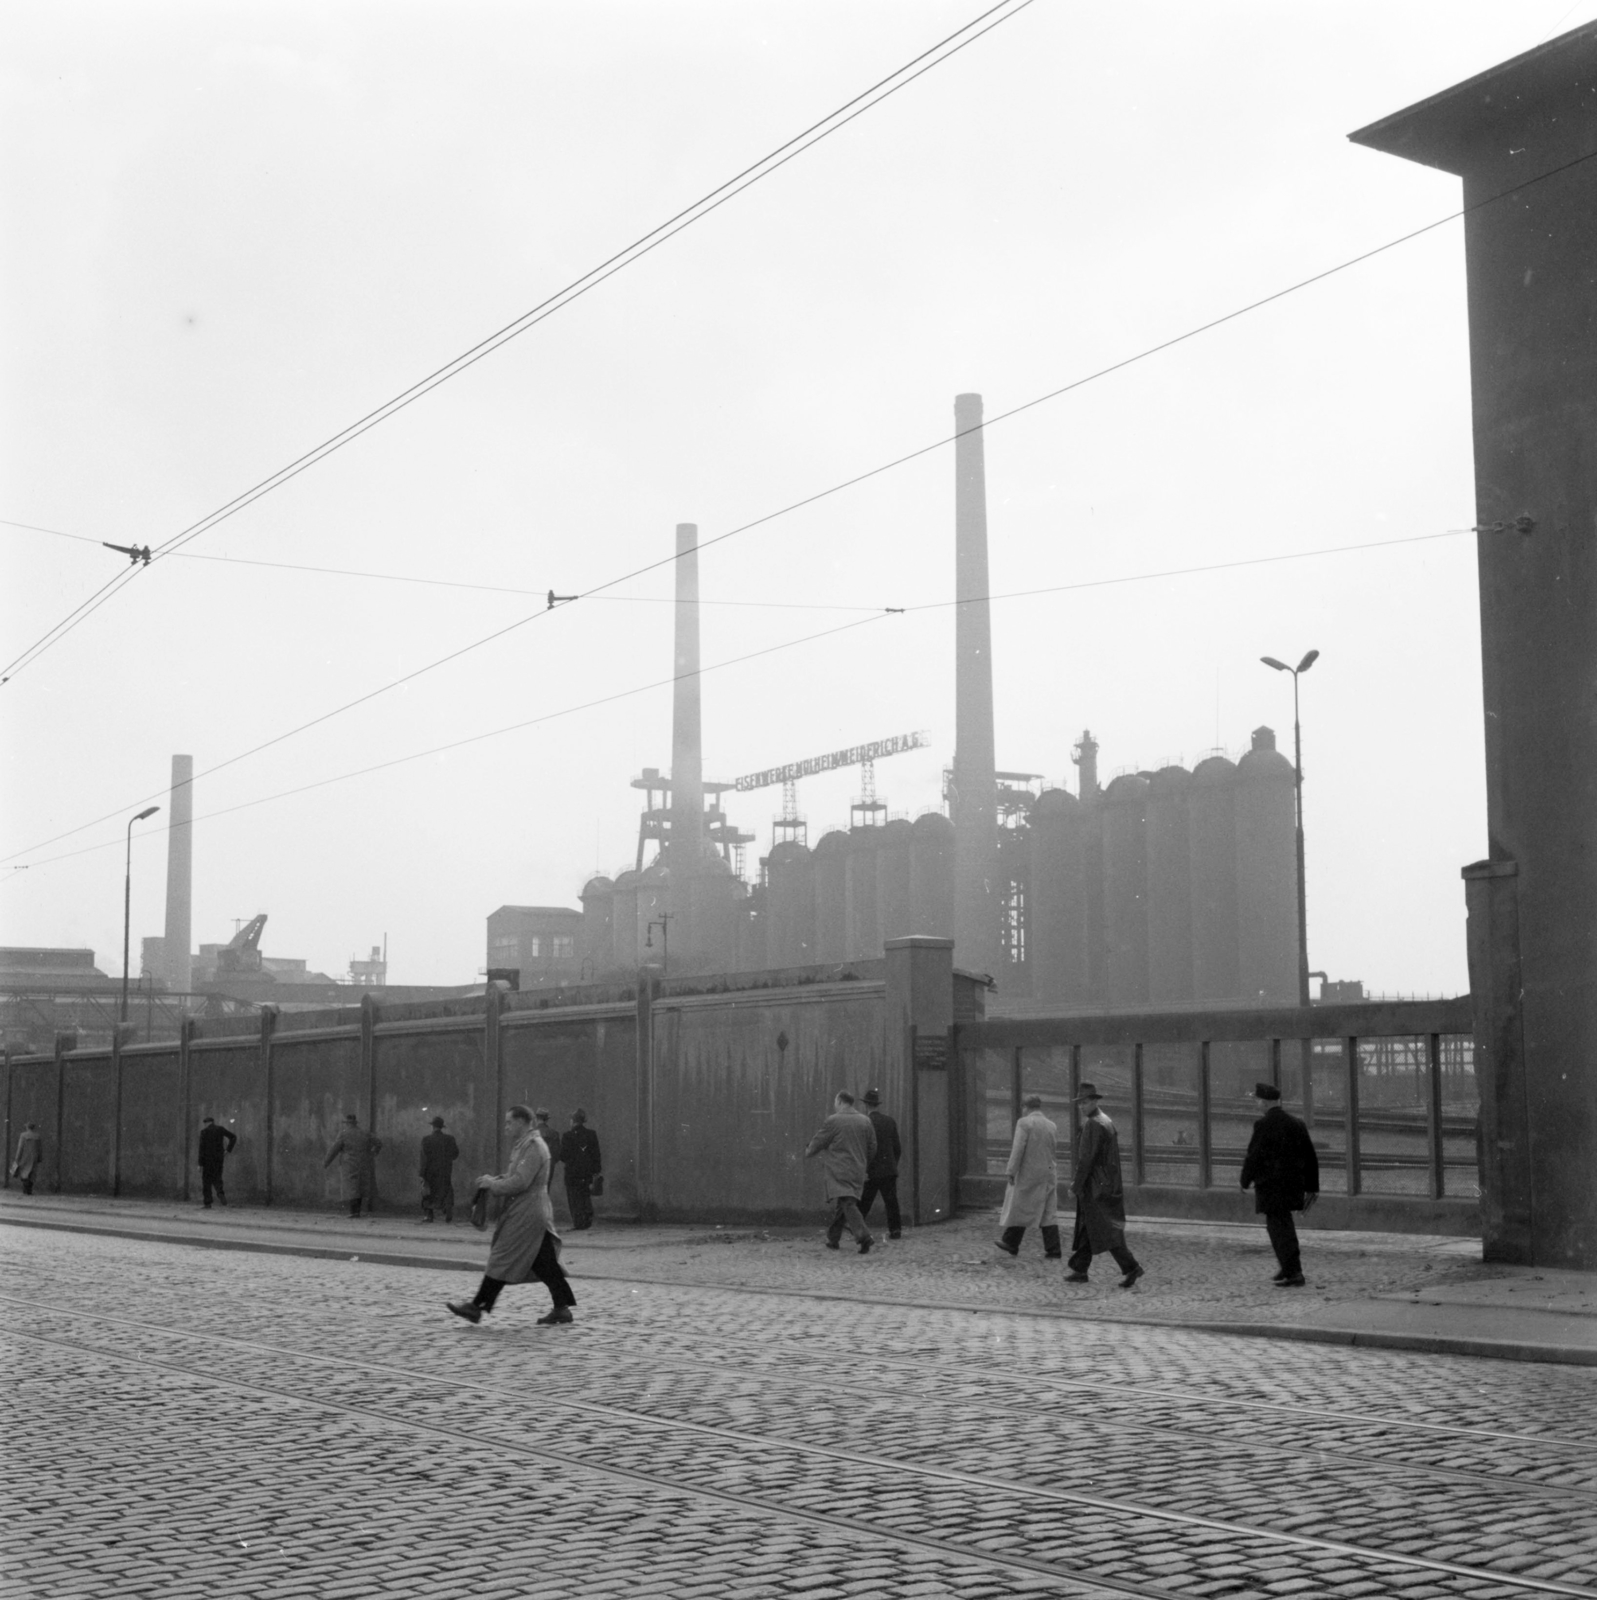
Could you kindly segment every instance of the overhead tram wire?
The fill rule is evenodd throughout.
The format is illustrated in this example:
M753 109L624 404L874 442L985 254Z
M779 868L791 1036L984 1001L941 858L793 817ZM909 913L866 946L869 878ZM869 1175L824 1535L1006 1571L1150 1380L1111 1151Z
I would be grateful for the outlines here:
M1200 574L1427 542L1475 532L1468 527L1381 541L1248 558L1212 564L1090 580L1026 590L895 607L869 607L869 615L699 669L699 676L840 634L893 615L909 615L988 601L994 603L1065 592ZM578 705L414 753L202 814L195 821L216 817L439 754L589 710L673 684L695 674L679 674L669 678L654 680ZM69 837L101 822L120 817L123 807L2 859L6 862ZM119 845L115 839L33 861L13 870L65 860ZM197 775L201 777L244 759L243 754Z
M1247 304L993 416L968 432L982 431L1142 361L1275 302L1556 175L1597 157L1595 150L1514 185ZM197 779L224 768L318 725L494 641L548 613L547 608L528 615L446 655L197 775ZM925 456L963 436L957 431L704 541L695 546L700 552L830 497ZM591 599L634 578L673 564L680 558L674 552L577 594L576 600ZM112 811L31 848L42 848L120 814ZM6 862L29 851L22 850L0 859Z
M164 558L304 472L565 307L841 129L1030 6L1036 0L1001 0L868 88L492 334L277 471L155 547L155 560ZM9 681L109 600L130 574L89 603L83 604L0 670L0 682Z

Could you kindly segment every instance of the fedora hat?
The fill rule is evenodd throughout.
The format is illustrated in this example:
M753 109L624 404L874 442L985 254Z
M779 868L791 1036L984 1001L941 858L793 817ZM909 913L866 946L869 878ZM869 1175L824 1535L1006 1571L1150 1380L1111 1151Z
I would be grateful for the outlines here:
M1091 1081L1083 1081L1079 1084L1076 1099L1077 1103L1089 1100L1097 1100L1103 1097Z

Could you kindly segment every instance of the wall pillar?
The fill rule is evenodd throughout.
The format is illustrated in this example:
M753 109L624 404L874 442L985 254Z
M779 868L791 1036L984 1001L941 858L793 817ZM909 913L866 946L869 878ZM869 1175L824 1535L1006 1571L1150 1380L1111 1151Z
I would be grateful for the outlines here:
M951 1033L953 1026L953 940L928 936L909 936L886 941L887 966L884 1056L886 1067L883 1094L909 1112L910 1211L915 1225L948 1220L954 1212L956 1143L952 1124L957 1113Z

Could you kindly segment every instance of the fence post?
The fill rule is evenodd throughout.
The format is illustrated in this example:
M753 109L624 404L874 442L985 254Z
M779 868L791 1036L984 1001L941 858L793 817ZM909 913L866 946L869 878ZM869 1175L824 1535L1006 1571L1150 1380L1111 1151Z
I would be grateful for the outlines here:
M1281 1039L1273 1038L1269 1041L1270 1081L1277 1090L1281 1091Z
M275 1066L273 1040L277 1018L276 1008L268 1005L262 1007L260 1022L260 1044L264 1090L264 1173L265 1205L273 1205L275 1131Z
M1200 1046L1198 1097L1199 1187L1206 1189L1212 1186L1212 1154L1210 1106L1211 1084L1210 1040L1202 1040Z
M1140 1041L1135 1044L1132 1077L1132 1144L1134 1181L1138 1186L1145 1182L1144 1087L1144 1045Z
M185 1203L191 1199L189 1168L189 1138L191 1115L191 1044L195 1026L193 1017L184 1016L179 1027L179 1107L180 1125L178 1142L181 1170L179 1197Z
M364 1102L364 1125L368 1134L375 1135L376 1110L375 1045L376 1003L370 993L362 994L360 1006L360 1034L359 1041L361 1082Z
M499 1129L505 1114L504 1098L502 1037L501 1022L505 991L491 984L485 997L483 1055L485 1074L494 1087L495 1117L495 1128ZM495 1149L497 1159L500 1153L497 1142ZM496 1159L496 1168L503 1163ZM496 1141L501 1136L496 1132Z
M1445 1153L1443 1119L1441 1039L1439 1033L1431 1033L1427 1040L1427 1112L1431 1198L1442 1199L1445 1192Z
M64 1122L64 1060L66 1035L58 1031L55 1035L56 1119L54 1147L55 1167L55 1192L59 1194L62 1190L64 1164L62 1158Z
M1349 1035L1344 1041L1345 1095L1345 1134L1347 1194L1351 1197L1361 1193L1361 1178L1359 1132L1359 1038Z
M111 1167L111 1191L113 1199L120 1194L123 1090L123 1063L122 1059L123 1029L119 1021L112 1031L113 1112Z
M910 1221L912 1226L919 1227L921 1222L920 1201L921 1183L919 1093L919 1074L915 1066L916 1044L919 1030L911 1023L906 1025L904 1032L904 1058L909 1065L909 1095L910 1127L914 1131L910 1149L911 1171Z
M1011 1107L1012 1111L1011 1124L1018 1123L1022 1113L1023 1083L1023 1074L1022 1047L1015 1046L1012 1052L1011 1075Z

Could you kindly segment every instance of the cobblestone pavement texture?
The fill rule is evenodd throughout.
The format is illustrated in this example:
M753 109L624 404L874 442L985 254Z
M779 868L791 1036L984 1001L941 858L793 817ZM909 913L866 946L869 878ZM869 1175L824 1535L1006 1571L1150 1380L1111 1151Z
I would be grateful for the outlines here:
M877 1258L821 1258L782 1293L751 1294L722 1284L581 1278L575 1326L538 1327L547 1296L536 1285L512 1287L480 1328L449 1317L442 1302L476 1280L411 1266L191 1249L181 1245L9 1227L0 1320L9 1378L4 1596L344 1596L837 1597L1164 1595L1243 1600L1270 1598L1597 1595L1597 1370L1241 1340L1158 1327L850 1301L807 1292ZM666 1251L722 1261L739 1248L688 1243ZM1026 1282L1024 1262L987 1275L998 1285Z

